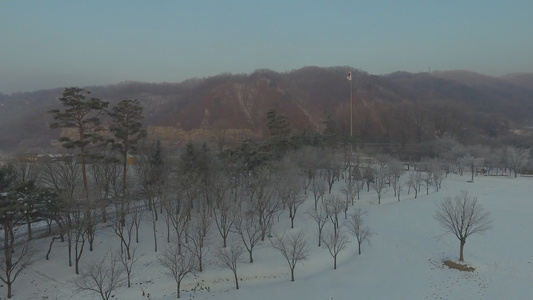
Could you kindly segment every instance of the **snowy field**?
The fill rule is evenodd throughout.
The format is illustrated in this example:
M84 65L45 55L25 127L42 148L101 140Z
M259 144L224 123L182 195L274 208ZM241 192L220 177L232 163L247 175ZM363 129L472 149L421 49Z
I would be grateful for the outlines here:
M313 206L312 194L308 193L308 201L298 209L294 227L305 229L311 254L308 260L296 267L295 282L291 282L289 269L281 255L273 250L267 239L254 250L254 264L248 264L246 251L238 268L241 290L235 290L231 271L216 266L213 253L221 244L221 238L212 225L204 272L187 276L182 285L181 299L215 299L220 300L251 299L255 300L270 299L320 300L369 299L533 299L533 177L475 177L474 183L468 183L469 173L462 177L453 175L445 179L439 192L432 189L427 196L424 188L414 200L414 193L407 195L406 187L402 193L401 202L397 202L391 189L383 198L378 206L375 192L361 192L361 198L350 210L361 208L367 212L364 220L374 233L369 244L363 244L362 255L357 255L357 244L352 236L349 246L339 254L337 270L333 270L333 260L325 246L318 248L315 222L306 218L305 211ZM31 265L13 284L13 299L99 299L99 295L76 291L72 281L75 277L74 267L68 267L66 243L55 242L48 262L44 258L50 241L48 237L35 241L36 254ZM453 234L446 234L434 218L437 205L446 196L456 197L462 191L468 191L470 196L477 197L485 209L491 213L494 228L483 234L469 237L465 246L465 262L477 270L473 272L463 272L443 267L442 261L448 259L458 260L459 242ZM155 254L151 226L146 220L141 226L142 231L137 255L143 254L133 268L132 288L120 287L111 299L149 299L145 295L150 294L150 299L176 299L174 279L165 275L157 257L167 245L165 222L159 218L159 252ZM108 224L100 224L94 250L90 253L86 244L80 265L87 264L120 245ZM282 233L289 225L288 211L283 211L273 230ZM334 184L334 192L338 193L344 182ZM6 292L5 286L0 289L0 298L4 299ZM237 240L233 234L232 242Z

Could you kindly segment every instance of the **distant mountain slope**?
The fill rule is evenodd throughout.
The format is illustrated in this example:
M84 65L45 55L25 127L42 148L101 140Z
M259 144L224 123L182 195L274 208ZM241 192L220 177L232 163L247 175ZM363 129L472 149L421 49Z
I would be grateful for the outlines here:
M139 99L145 107L145 125L168 126L185 130L198 129L250 129L258 135L266 134L266 111L271 107L288 116L293 128L297 131L309 128L321 131L324 121L328 115L336 118L346 131L346 124L349 114L350 84L353 85L353 102L359 128L367 115L369 124L374 128L368 138L386 134L388 122L396 122L396 117L386 117L384 111L389 110L392 116L397 116L405 106L422 106L433 115L440 113L436 107L457 106L464 116L471 116L464 119L464 128L483 134L488 123L497 121L496 127L517 128L529 123L533 114L533 74L513 74L501 77L493 77L466 71L455 71L424 73L414 73L398 72L383 76L371 75L350 67L306 67L286 73L280 73L268 70L258 70L250 74L226 74L200 79L192 79L179 83L155 83L127 82L115 85L88 87L92 96L115 103L123 99ZM0 94L0 149L8 150L47 147L59 132L47 129L51 118L46 112L51 109L60 107L59 98L63 88L28 93ZM353 82L349 82L345 77L349 71L353 72ZM431 130L425 134L432 135ZM383 139L376 137L376 141Z

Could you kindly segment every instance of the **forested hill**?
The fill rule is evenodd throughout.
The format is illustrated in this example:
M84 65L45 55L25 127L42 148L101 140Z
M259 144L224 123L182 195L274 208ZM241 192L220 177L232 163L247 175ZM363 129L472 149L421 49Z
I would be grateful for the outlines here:
M371 75L350 67L306 67L290 72L280 73L268 70L258 70L250 74L224 74L207 78L186 80L180 83L151 83L129 82L106 86L85 87L95 97L115 103L123 99L138 99L144 106L145 126L166 126L187 131L194 129L250 129L258 136L266 135L266 113L269 108L275 108L277 112L287 116L295 133L309 128L322 132L326 118L335 121L338 134L348 134L350 125L350 88L353 92L353 132L363 142L395 143L418 142L444 135L453 135L466 142L489 138L501 138L531 125L533 113L533 74L515 74L498 77L487 76L467 71L457 71L422 73L399 72L381 76ZM59 98L64 88L25 93L0 94L0 149L6 151L26 151L49 147L50 141L57 138L58 132L47 128L51 118L46 112L51 109L60 108ZM346 75L351 71L353 75L352 81L348 81Z

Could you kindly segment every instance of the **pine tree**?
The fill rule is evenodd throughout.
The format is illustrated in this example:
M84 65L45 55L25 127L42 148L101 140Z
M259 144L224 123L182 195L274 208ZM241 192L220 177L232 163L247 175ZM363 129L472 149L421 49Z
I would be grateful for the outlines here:
M118 152L121 157L123 172L123 194L125 194L126 186L126 178L128 162L128 154L137 154L137 144L146 134L145 130L142 127L142 121L143 117L142 113L143 109L138 100L121 100L108 114L112 118L112 122L110 129L114 136L113 140L111 142L112 149Z
M120 216L122 225L124 225L125 209L125 200L127 188L127 178L128 154L137 154L137 144L146 134L145 130L143 129L141 120L143 119L142 113L143 109L138 100L126 100L121 101L108 112L109 116L112 118L112 123L110 129L114 137L111 141L111 148L118 153L121 159L122 167L122 192L120 206Z
M274 157L278 158L290 150L291 144L290 135L291 137L291 132L290 123L285 115L276 113L278 112L272 108L267 111L267 127L270 132L270 136L266 143L267 148L273 153Z
M58 139L62 146L67 149L77 149L82 169L83 185L86 197L88 197L88 187L86 167L86 159L91 156L90 147L96 145L103 140L100 133L103 129L100 125L100 116L109 103L96 98L86 98L91 93L84 89L76 87L65 88L59 101L63 104L64 110L55 109L49 111L55 121L50 124L51 129L62 129L73 128L76 132L76 136L62 136Z

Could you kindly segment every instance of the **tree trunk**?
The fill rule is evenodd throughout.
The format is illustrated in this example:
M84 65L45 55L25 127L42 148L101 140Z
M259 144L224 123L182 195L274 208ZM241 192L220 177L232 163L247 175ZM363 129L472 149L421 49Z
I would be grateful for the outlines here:
M139 243L139 227L140 223L135 223L136 233L136 243Z
M46 260L49 260L49 255L51 251L53 243L54 243L56 239L60 239L62 237L52 237L52 240L49 246L49 247L48 251L46 255Z
M156 227L156 223L157 222L153 221L153 228L154 242L155 252L157 252L157 240Z
M177 297L179 300L180 296L180 281L178 281L177 284Z
M170 243L170 221L167 219L167 243Z
M4 260L5 266L5 276L7 287L7 298L11 298L12 295L11 286L12 285L11 278L9 275L9 271L12 267L12 251L13 247L12 246L12 242L9 238L9 234L8 223L4 221L4 252L5 262Z
M94 248L93 249L94 237L95 237L94 232L92 229L93 228L89 228L87 234L87 238L89 245L89 251L91 251L92 252Z
M291 268L291 281L295 281L294 278L294 270L295 269Z
M29 216L29 214L26 219L27 223L27 225L28 241L32 240L32 235L31 220Z
M234 272L234 275L236 286L237 291L239 288L238 277L236 272Z
M463 251L465 243L466 243L466 240L461 240L460 243L460 256L459 261L464 261Z
M106 205L105 203L103 204L102 205L101 211L102 215L102 220L105 224L107 221L107 214Z
M68 242L67 241L68 245L68 255L69 263L69 267L72 267L72 242L71 237L67 236Z
M253 263L253 260L252 251L248 251L249 253L250 263Z
M10 281L8 282L7 283L7 297L9 300L12 296L12 282Z
M81 159L82 177L83 185L86 198L87 200L88 198L88 184L86 168L86 163L84 153L85 155L85 151L84 147L81 147L80 150L81 154L80 161ZM80 131L80 140L83 144L83 131Z

